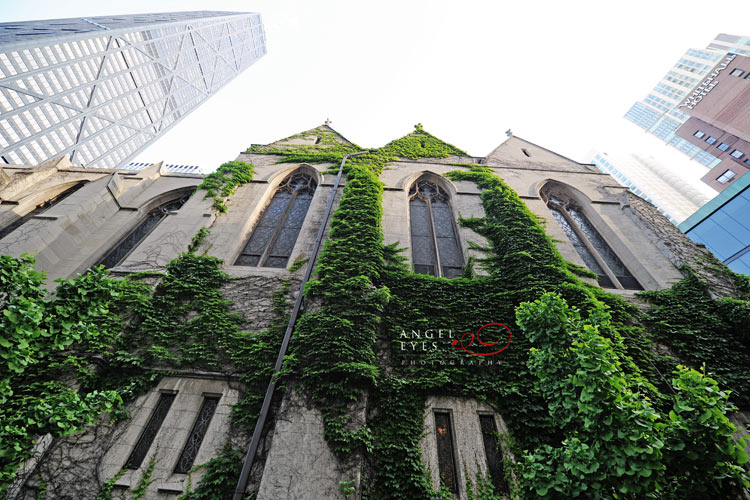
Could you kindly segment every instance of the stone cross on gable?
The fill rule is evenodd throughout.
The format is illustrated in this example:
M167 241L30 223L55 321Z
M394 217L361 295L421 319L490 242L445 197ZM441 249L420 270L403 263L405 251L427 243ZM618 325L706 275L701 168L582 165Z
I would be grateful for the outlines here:
M330 126L331 122L331 120L327 118L324 123L326 126Z

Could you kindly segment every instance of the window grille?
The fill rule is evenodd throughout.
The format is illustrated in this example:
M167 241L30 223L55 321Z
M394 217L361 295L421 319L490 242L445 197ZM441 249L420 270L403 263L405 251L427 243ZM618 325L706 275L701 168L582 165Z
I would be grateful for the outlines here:
M245 246L236 261L234 265L249 266L272 267L282 268L286 266L297 239L317 186L315 179L310 175L301 171L297 171L284 180L269 204L265 209Z
M450 278L462 276L463 272L463 257L457 237L457 232L449 197L446 191L436 183L428 179L423 178L416 181L409 191L410 207L410 218L412 253L414 268L414 272Z
M219 402L220 397L215 396L205 397L188 439L175 467L175 473L187 474L193 466L196 457Z

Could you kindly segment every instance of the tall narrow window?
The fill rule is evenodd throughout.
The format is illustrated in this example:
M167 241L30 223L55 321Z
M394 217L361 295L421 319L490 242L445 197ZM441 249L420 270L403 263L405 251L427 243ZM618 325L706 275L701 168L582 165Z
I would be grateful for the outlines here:
M52 198L41 203L29 212L24 215L17 218L7 226L1 229L0 230L0 240L22 225L31 218L42 213L71 195L86 184L82 182L70 187Z
M438 464L441 480L452 492L458 493L458 484L453 446L453 437L450 414L449 412L440 412L436 411L434 414L436 434L438 458Z
M605 288L614 288L638 290L642 290L643 288L617 255L611 248L581 210L572 201L547 193L542 193L553 216L560 225L587 267L597 275L599 285Z
M125 468L130 469L138 469L142 463L146 456L176 396L174 393L161 393L159 400L151 415L147 424L143 429L139 438L135 446L125 464Z
M490 478L497 492L508 492L508 486L504 476L502 455L500 451L497 437L497 433L494 416L487 414L480 414L479 416L482 435Z
M284 180L269 204L265 209L245 246L236 261L235 265L285 268L295 244L313 197L318 182L310 175L301 171L297 171Z
M412 253L415 272L450 278L461 276L463 271L463 258L457 236L457 232L449 199L447 192L436 183L426 178L421 178L414 183L409 192Z
M103 257L95 266L103 265L108 269L116 266L123 262L133 249L139 245L159 224L170 212L178 210L187 200L188 196L168 202L150 211L144 220Z
M187 474L193 466L196 457L219 402L220 396L211 396L205 398L195 421L188 439L175 467L175 473Z

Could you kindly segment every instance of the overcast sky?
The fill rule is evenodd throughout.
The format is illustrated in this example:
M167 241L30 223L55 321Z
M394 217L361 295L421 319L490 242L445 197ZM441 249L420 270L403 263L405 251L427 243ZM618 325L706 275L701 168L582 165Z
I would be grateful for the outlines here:
M591 148L637 150L667 161L671 166L698 175L706 170L621 118L633 103L643 98L688 47L704 48L718 32L750 35L750 2L744 1L557 1L504 2L500 1L386 0L257 0L131 0L124 2L37 0L0 0L2 21L190 10L254 11L262 14L268 41L268 54L216 94L140 155L137 160L201 165L208 172L253 143L268 143L331 120L334 128L363 147L378 147L409 132L420 121L428 131L476 156L484 156L505 139L505 130L582 162Z

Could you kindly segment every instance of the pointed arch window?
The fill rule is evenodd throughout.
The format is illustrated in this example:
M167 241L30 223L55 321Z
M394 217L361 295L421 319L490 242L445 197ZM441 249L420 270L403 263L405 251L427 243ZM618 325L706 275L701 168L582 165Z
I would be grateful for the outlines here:
M269 204L265 209L251 235L234 265L284 268L286 266L295 244L317 187L317 183L313 176L303 171L298 170L289 176L283 181Z
M412 186L409 192L410 218L410 227L414 272L450 278L462 276L463 272L463 257L457 236L458 234L448 193L437 183L430 179L424 177L417 180Z
M566 199L558 194L542 193L553 216L559 224L588 268L596 274L599 285L604 288L613 288L637 290L644 289L618 256L606 242L580 208L572 200Z
M108 269L117 266L123 262L127 257L159 224L164 219L172 212L179 210L185 203L190 196L183 196L165 203L151 210L143 220L100 260L96 263L94 267L101 265Z

